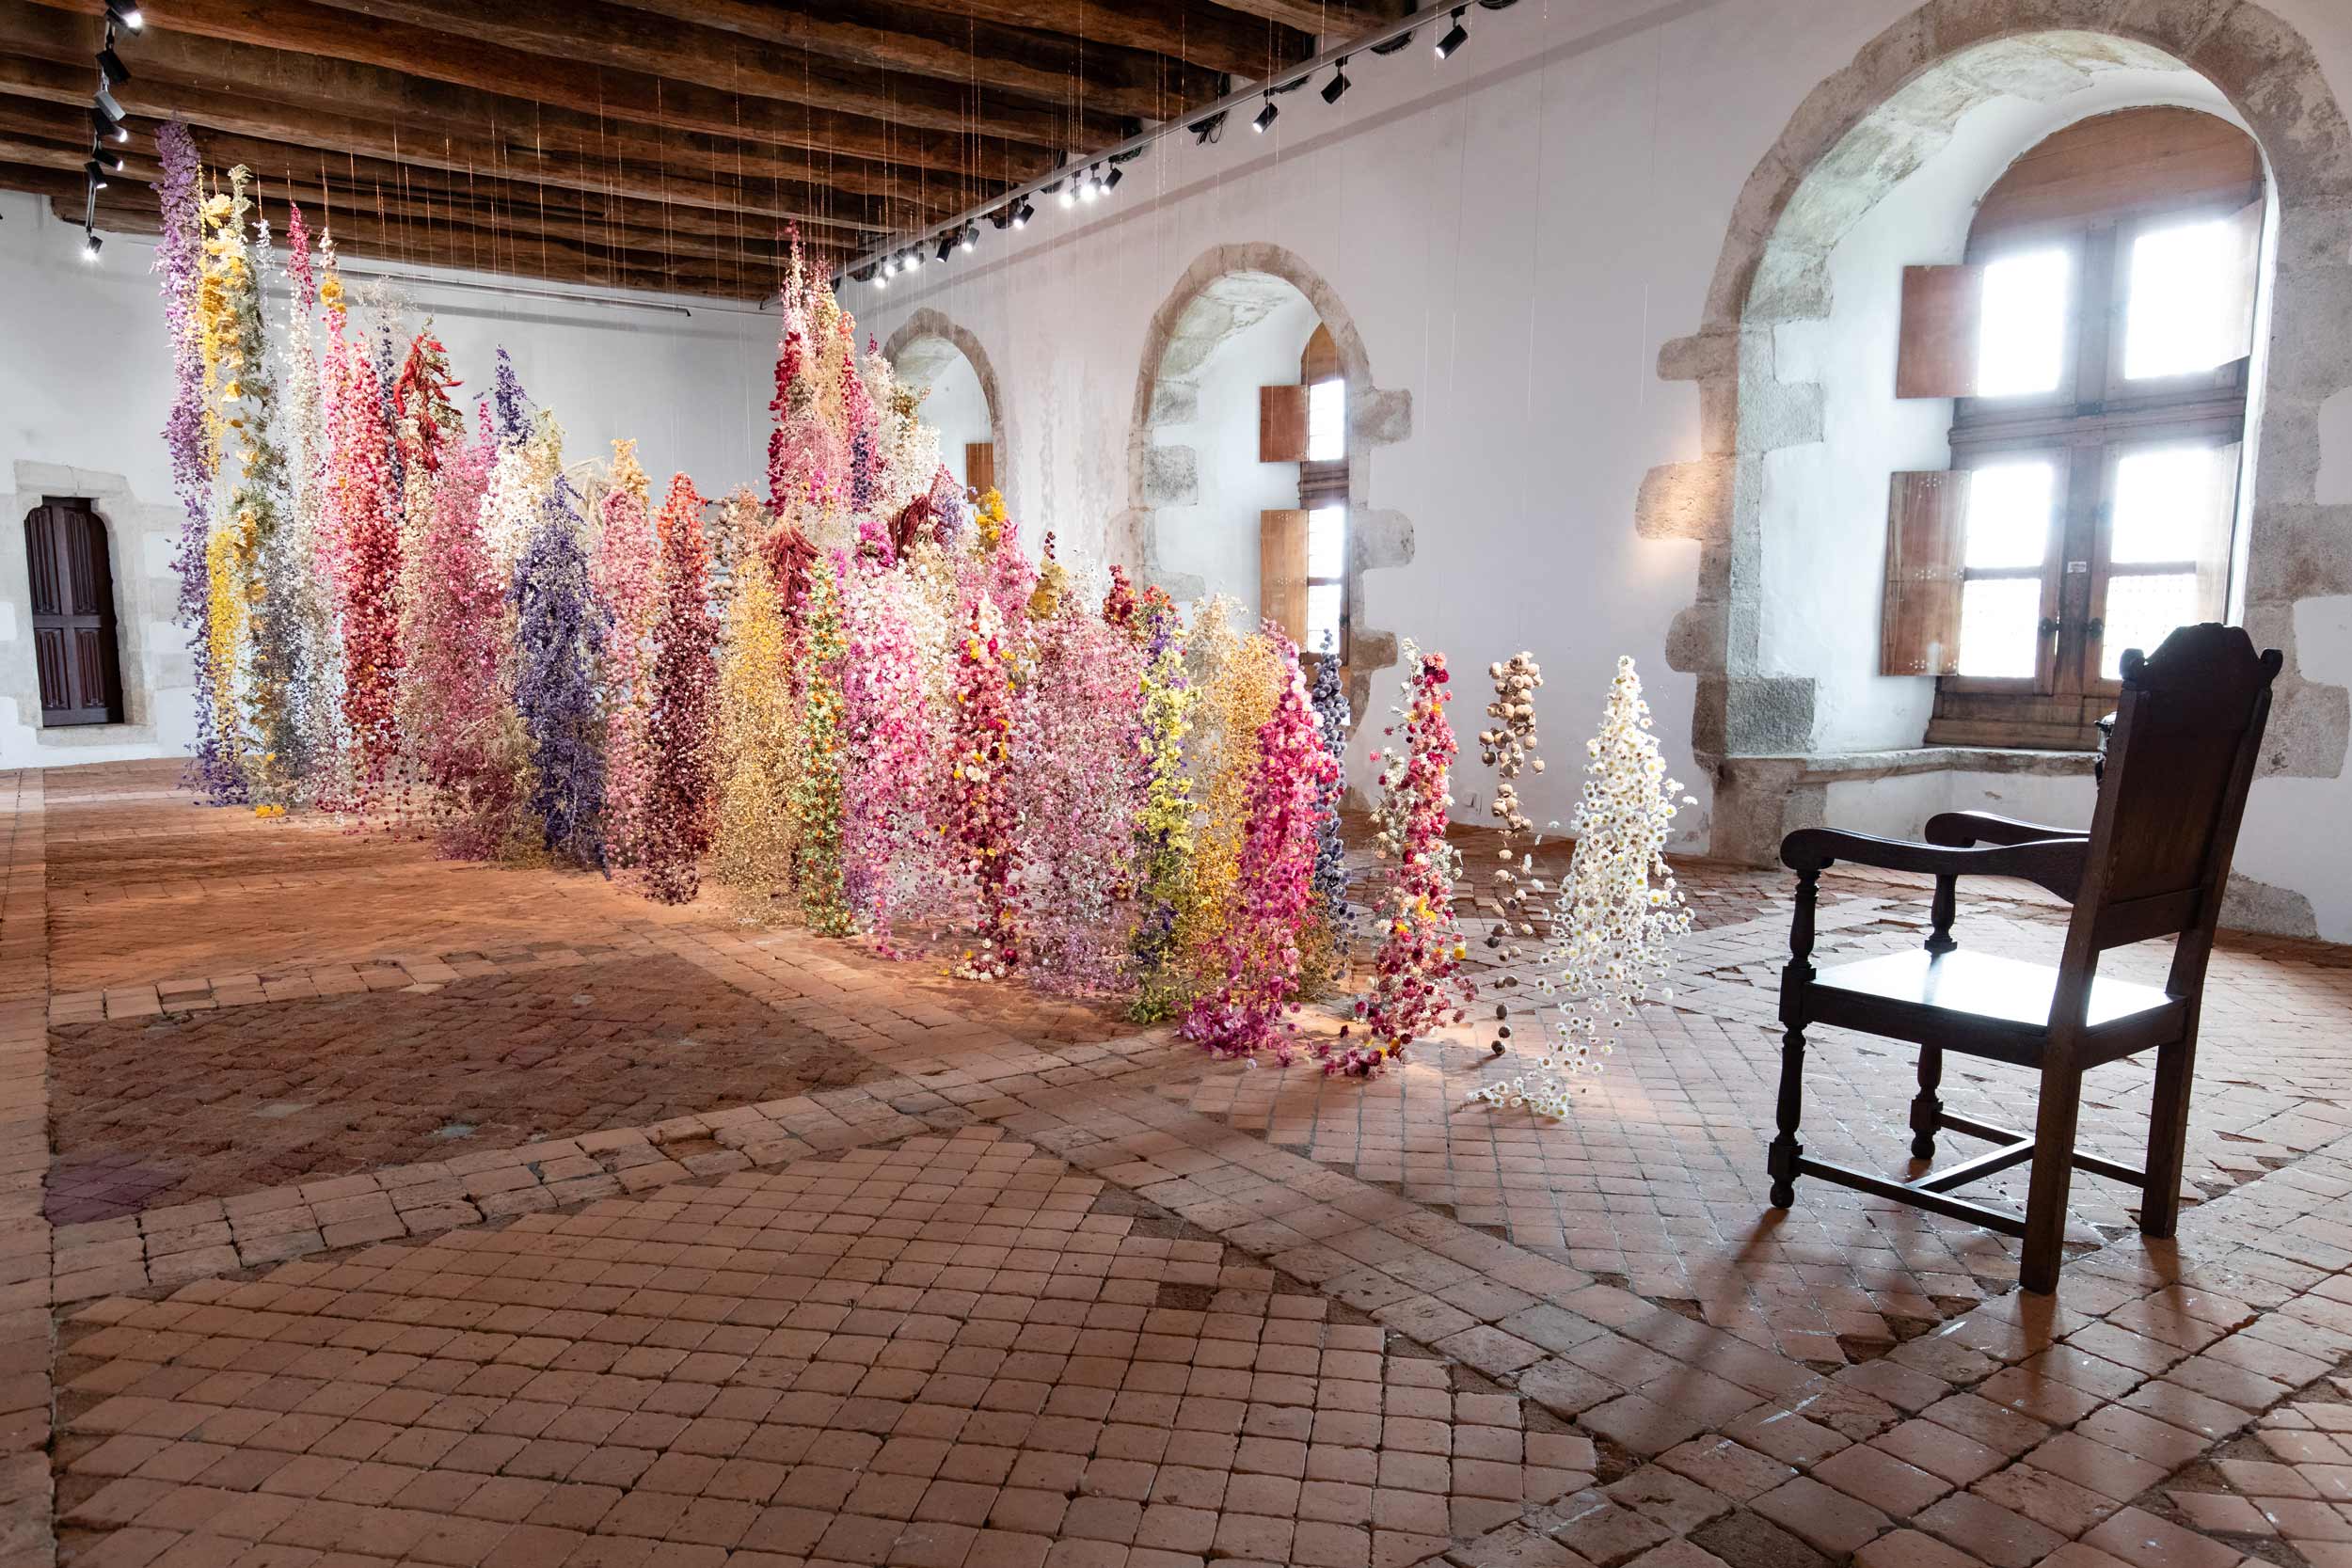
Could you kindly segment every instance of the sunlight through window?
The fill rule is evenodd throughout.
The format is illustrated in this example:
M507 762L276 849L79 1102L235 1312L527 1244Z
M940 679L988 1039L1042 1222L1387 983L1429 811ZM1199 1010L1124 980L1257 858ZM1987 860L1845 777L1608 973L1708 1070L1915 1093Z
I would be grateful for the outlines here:
M2123 374L2133 380L2182 375L2211 370L2238 356L2244 349L2235 340L2240 291L2232 281L2245 264L2237 254L2236 229L2229 220L2214 219L2154 230L2138 235L2131 250Z
M2047 393L2057 388L2063 367L2073 256L2065 248L2052 247L2009 255L1985 265L1979 325L1978 392L1990 398Z

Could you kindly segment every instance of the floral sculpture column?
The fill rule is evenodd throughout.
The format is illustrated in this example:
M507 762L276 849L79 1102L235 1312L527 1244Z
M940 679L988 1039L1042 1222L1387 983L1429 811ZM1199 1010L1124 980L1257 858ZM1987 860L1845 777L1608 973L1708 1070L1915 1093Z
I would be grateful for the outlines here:
M1587 780L1571 828L1577 837L1569 869L1551 910L1556 939L1544 957L1558 975L1541 984L1560 995L1563 1013L1529 1071L1475 1092L1472 1097L1556 1117L1565 1114L1574 1094L1588 1084L1655 985L1657 1000L1665 1000L1674 950L1692 924L1683 895L1662 854L1683 786L1667 773L1632 658L1620 658L1598 735L1587 743Z
M1184 761L1195 694L1187 679L1183 626L1176 606L1156 587L1149 590L1137 614L1144 627L1139 747L1145 774L1143 800L1136 820L1136 917L1130 943L1136 990L1130 1014L1136 1022L1154 1022L1172 1017L1182 1005L1185 988L1177 957L1177 928L1181 911L1190 903L1193 839L1193 800Z
M1444 708L1451 699L1450 675L1442 654L1423 653L1408 641L1403 651L1406 670L1402 748L1388 747L1373 753L1381 792L1373 816L1387 879L1374 911L1381 937L1371 994L1356 1006L1369 1038L1336 1053L1328 1069L1365 1076L1402 1054L1411 1040L1439 1024L1463 1022L1475 992L1459 970L1467 950L1451 905L1460 858L1445 839L1451 767L1458 747Z
M711 707L716 676L716 629L708 610L707 553L702 528L702 499L686 474L675 474L659 519L659 583L660 606L654 628L653 704L648 740L654 774L645 850L648 895L664 903L691 902L699 888L699 858L711 847L714 766Z
M1511 970L1523 956L1521 942L1534 939L1541 913L1534 901L1543 883L1533 875L1532 857L1519 840L1534 832L1534 822L1524 814L1516 787L1522 771L1542 774L1546 763L1535 754L1539 738L1534 694L1543 685L1540 665L1525 651L1487 668L1495 694L1485 711L1493 723L1477 735L1482 761L1497 772L1498 784L1489 813L1499 823L1502 841L1492 879L1496 925L1485 941L1501 971L1494 984L1497 991L1516 991L1521 981ZM1499 999L1493 1004L1494 1054L1502 1055L1513 1035L1508 1000Z
M1010 784L1011 701L1009 662L990 605L984 603L974 610L961 641L954 696L951 779L947 820L941 825L977 902L977 944L962 956L956 972L969 978L1004 979L1018 965L1019 942L1012 895L1016 836Z
M1237 862L1233 908L1218 935L1216 953L1222 971L1193 1003L1181 1033L1220 1056L1250 1056L1263 1048L1286 1064L1295 1053L1295 1030L1290 1020L1300 992L1300 942L1317 904L1313 882L1325 793L1335 769L1304 696L1294 644L1274 632L1269 636L1287 674L1272 712L1258 731L1248 782L1245 836Z

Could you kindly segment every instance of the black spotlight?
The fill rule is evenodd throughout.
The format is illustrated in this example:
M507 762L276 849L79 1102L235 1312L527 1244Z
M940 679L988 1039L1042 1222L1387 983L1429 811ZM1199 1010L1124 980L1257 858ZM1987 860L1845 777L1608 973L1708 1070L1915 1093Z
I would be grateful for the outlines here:
M976 249L977 241L977 225L967 225L958 241L958 248L969 254Z
M1469 36L1464 21L1466 8L1454 10L1452 14L1453 25L1435 46L1435 53L1440 60L1448 58L1468 41Z
M85 170L92 191L106 189L109 182L106 177L106 171L103 169L96 159L86 160Z
M955 237L944 234L937 245L934 260L944 262L949 259L956 246Z
M82 254L85 261L93 264L100 259L103 242L93 230L86 230L86 240Z
M104 9L111 22L134 32L141 30L144 25L144 18L139 7L129 0L106 0Z
M91 159L110 172L119 171L123 162L121 155L111 148L105 146L102 143L93 147Z
M1103 193L1106 196L1112 192L1123 179L1123 171L1115 164L1110 166L1101 183Z
M1321 95L1326 104L1336 104L1352 85L1343 71L1347 59L1343 56L1334 63L1334 75L1322 90Z
M127 142L129 137L127 127L122 124L119 117L109 117L101 105L94 103L90 111L90 119L94 134L103 141Z
M1252 130L1261 135L1267 130L1279 116L1279 107L1269 97L1252 121Z
M119 86L132 80L132 74L112 46L101 47L96 58L107 87Z
M1020 201L1013 214L1011 227L1017 230L1025 228L1034 215L1035 210L1029 199L1025 196Z
M1188 124L1187 129L1196 136L1197 145L1210 145L1219 140L1226 119L1226 112L1220 110Z

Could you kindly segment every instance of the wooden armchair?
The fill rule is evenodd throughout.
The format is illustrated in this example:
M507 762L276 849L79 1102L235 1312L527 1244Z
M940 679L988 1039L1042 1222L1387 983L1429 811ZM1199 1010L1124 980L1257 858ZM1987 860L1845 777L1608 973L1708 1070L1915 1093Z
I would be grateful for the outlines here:
M2257 656L2244 630L2210 624L2176 629L2152 657L2125 653L2118 715L2091 827L2079 832L1967 812L1937 816L1923 845L1825 829L1802 830L1784 840L1781 859L1799 875L1790 958L1783 973L1780 1015L1785 1027L1777 1125L1768 1160L1773 1207L1791 1206L1799 1174L1826 1180L2025 1238L2021 1283L2044 1293L2058 1283L2073 1168L2140 1186L2140 1229L2150 1236L2170 1236L2177 1215L2201 991L2222 895L2281 658L2276 649ZM1993 1141L1993 1150L1904 1182L1806 1156L1799 1140L1805 1028L1818 1024L1851 1028L1918 1045L1918 1090L1909 1115L1915 1158L1931 1162L1939 1130ZM1811 962L1819 875L1838 861L1934 876L1930 935L1923 949L1851 962L1817 974ZM1961 951L1952 935L1957 879L1966 875L2011 876L2036 882L2074 905L2057 968ZM2083 1074L2089 1069L2153 1048L2157 1057L2145 1168L2137 1171L2074 1148ZM1937 1095L1946 1050L2026 1066L2042 1076L2033 1132L2010 1132L1947 1113ZM2178 938L2169 977L2161 990L2098 976L2104 950L2169 934ZM2027 1161L2032 1166L2025 1213L1952 1196L1956 1187Z

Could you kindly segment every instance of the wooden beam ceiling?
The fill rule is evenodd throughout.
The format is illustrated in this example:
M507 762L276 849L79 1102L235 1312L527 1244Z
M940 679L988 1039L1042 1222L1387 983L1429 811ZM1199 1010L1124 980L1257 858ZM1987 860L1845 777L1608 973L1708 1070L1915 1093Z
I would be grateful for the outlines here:
M1407 0L150 0L145 30L117 40L133 78L115 88L142 139L165 118L188 121L208 166L244 162L293 195L336 205L338 226L378 223L381 244L493 259L492 265L550 277L660 277L722 292L766 287L787 223L830 256L863 250L882 235L925 228L1155 121L1177 119L1227 90L1230 72L1259 78L1309 56L1318 29L1363 26ZM104 0L24 0L0 7L0 129L10 167L47 196L87 151L86 118ZM110 221L151 198L135 163L101 200Z

